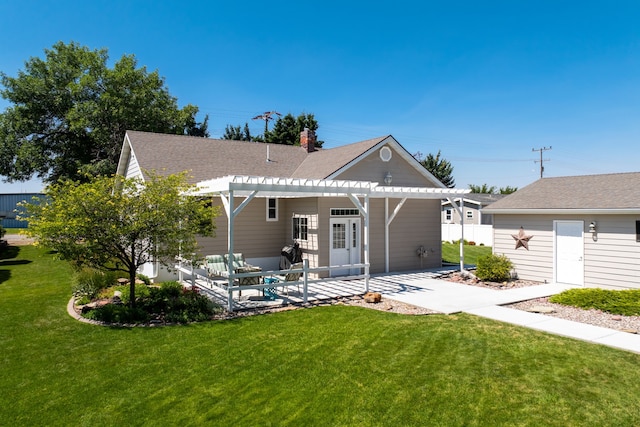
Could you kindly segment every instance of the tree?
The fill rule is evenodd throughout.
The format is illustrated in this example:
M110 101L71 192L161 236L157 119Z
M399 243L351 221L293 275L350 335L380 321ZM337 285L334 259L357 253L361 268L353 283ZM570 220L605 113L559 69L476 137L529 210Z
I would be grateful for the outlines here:
M249 140L274 144L293 145L300 145L300 135L303 130L307 128L316 132L319 126L313 114L302 114L295 118L290 112L287 115L278 117L271 131L269 131L265 120L265 131L264 135L250 136L248 125L246 122L244 131L240 133L240 126L235 126L227 125L223 138L234 140ZM324 141L316 140L315 147L322 147ZM254 119L264 119L265 115L254 117ZM248 134L250 139L246 139Z
M38 243L58 252L63 259L69 260L77 267L87 266L104 270L126 272L130 280L131 307L135 309L135 281L137 268L154 260L170 267L177 254L192 254L196 248L196 234L212 235L215 227L214 219L218 212L209 204L201 199L184 195L194 188L186 182L186 173L164 177L150 172L148 180L99 177L85 183L69 180L63 180L47 187L44 197L23 205L29 218L28 234L37 238Z
M236 126L228 125L226 126L224 136L223 134L223 139L228 140L232 140L251 141L253 140L247 123L245 123L243 130L240 126Z
M507 186L505 187L501 187L499 190L499 194L505 194L505 195L514 193L515 192L518 190L518 187L515 187Z
M429 154L425 158L422 153L418 152L414 154L414 158L444 185L449 188L455 187L455 181L453 177L453 167L450 162L443 158L441 158L441 152L439 149L437 155Z
M496 187L494 186L487 186L489 185L485 183L480 186L478 185L469 184L469 187L471 191L471 193L494 194L496 193Z
M75 43L57 42L52 49L45 49L45 59L34 57L25 62L25 68L14 78L0 72L1 96L12 104L0 116L0 174L10 181L27 180L35 175L49 183L59 179L86 180L88 176L115 173L125 131L129 129L154 132L207 136L208 116L200 123L196 121L197 107L190 104L179 110L176 99L170 95L157 71L148 72L145 67L138 68L134 55L123 55L111 69L107 67L108 54L106 49L93 50Z

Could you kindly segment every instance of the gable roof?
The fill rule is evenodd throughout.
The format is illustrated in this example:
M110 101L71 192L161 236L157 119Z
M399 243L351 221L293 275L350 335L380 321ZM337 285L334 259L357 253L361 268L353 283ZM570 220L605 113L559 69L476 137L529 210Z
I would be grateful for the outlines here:
M237 141L135 131L127 131L118 166L117 174L125 176L131 158L135 161L140 170L169 174L179 173L187 169L189 173L189 181L193 183L232 175L282 178L333 179L341 172L375 151L376 147L386 144L394 146L398 152L428 180L438 187L444 186L425 169L390 135L371 139L330 149L322 149L309 153L302 147L277 144L269 144L241 141Z
M545 213L582 211L610 213L621 212L640 211L640 172L628 173L577 176L550 178L543 178L486 207L484 211L490 213Z
M301 178L322 179L327 178L353 161L381 142L388 138L388 136L384 136L330 149L320 150L313 153L305 159L291 176L293 178Z

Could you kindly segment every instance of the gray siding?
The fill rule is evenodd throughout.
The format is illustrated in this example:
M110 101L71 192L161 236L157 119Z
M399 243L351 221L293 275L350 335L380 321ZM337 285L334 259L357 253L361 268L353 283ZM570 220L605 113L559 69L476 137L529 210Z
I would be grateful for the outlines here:
M584 284L588 287L619 288L640 288L640 242L636 242L635 223L640 217L632 215L510 215L494 214L494 253L507 255L514 263L519 277L524 279L542 281L553 281L554 269L553 220L572 220L584 222ZM510 236L517 233L521 225L527 233L534 236L529 242L529 252L522 248L515 250L515 240ZM588 231L589 225L593 220L597 222L597 233L595 237Z

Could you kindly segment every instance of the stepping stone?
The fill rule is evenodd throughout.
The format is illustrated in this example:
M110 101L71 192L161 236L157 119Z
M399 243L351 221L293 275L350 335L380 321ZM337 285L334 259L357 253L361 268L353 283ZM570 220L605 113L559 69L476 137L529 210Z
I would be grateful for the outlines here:
M552 307L540 306L533 306L528 309L525 311L536 313L547 314L554 313L555 311Z

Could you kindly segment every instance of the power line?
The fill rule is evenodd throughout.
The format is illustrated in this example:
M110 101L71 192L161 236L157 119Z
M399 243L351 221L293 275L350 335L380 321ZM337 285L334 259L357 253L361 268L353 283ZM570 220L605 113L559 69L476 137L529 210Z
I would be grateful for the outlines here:
M532 152L539 151L540 153L540 160L534 160L534 163L540 163L540 178L543 178L544 166L544 161L550 161L550 159L543 159L543 152L549 150L553 149L550 145L549 147L544 147L537 149L532 148Z

